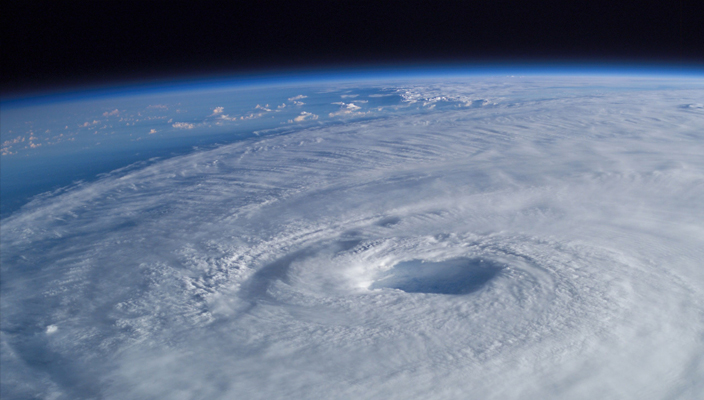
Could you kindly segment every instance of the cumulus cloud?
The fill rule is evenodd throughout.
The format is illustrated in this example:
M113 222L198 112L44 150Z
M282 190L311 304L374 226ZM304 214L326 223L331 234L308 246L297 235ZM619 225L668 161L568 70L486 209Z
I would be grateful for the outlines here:
M211 115L215 115L222 114L224 110L224 107L216 107Z
M303 111L300 115L296 117L292 120L289 120L289 122L301 122L309 120L317 120L319 116L309 112Z
M118 109L114 109L114 110L107 112L107 111L103 113L103 116L114 116L119 114L119 110Z
M172 127L179 129L192 129L196 126L192 123L178 122L172 124Z
M335 102L331 104L341 105L338 111L330 113L329 114L330 117L341 116L346 116L359 115L364 114L356 111L362 108L353 103Z
M302 95L298 95L290 98L288 98L288 101L294 101L304 99L308 97L309 96Z
M153 128L151 130L150 128L149 134L153 134L157 133L157 130Z
M274 111L270 108L269 109L269 104L262 106L258 104L255 106L255 110L256 109L262 110L268 112Z
M100 123L100 121L96 120L91 121L93 122L88 121L84 122L85 123L79 125L79 127L87 127Z
M241 116L240 115L240 120L247 120L256 119L261 117L265 114L262 112L257 113L253 112L249 112L248 114Z

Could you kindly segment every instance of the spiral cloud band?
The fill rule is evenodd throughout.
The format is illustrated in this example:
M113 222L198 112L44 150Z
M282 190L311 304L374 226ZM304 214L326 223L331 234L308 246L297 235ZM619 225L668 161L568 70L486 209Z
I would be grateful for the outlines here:
M585 81L560 80L511 81L510 85L413 83L397 89L409 103L451 98L469 104L337 124L313 126L291 133L258 138L116 171L95 181L36 199L2 223L2 369L4 390L19 397L132 399L421 398L531 399L568 398L694 399L704 391L704 112L699 104L704 96L701 82Z

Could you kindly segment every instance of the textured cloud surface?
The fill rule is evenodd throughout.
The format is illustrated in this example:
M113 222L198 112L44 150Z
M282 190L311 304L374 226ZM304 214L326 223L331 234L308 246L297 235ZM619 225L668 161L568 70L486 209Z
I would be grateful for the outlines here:
M93 182L37 199L2 222L2 391L9 398L197 399L347 398L516 399L672 398L695 399L704 389L704 112L696 106L704 95L700 82L597 80L513 80L497 88L470 83L454 85L410 85L401 89L411 101L433 102L435 109L374 120L326 126L239 143L118 171Z

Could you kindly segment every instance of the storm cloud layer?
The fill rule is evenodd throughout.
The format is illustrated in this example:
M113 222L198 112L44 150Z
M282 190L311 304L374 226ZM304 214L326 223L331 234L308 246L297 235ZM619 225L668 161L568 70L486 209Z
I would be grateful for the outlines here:
M425 102L423 111L318 127L246 141L117 171L92 182L38 198L2 222L2 392L10 398L196 399L351 398L523 399L570 398L693 399L704 390L704 115L702 81L575 78L530 80L525 77L496 88L473 82L449 85L416 83L397 88L408 102Z

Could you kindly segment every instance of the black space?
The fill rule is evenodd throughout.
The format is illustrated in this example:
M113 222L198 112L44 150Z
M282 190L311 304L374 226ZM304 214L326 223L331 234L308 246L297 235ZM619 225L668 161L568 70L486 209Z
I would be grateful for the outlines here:
M113 82L124 80L162 79L190 74L221 74L272 70L403 63L480 62L629 62L703 65L704 61L704 8L701 0L637 1L598 0L512 1L503 0L425 1L239 1L235 2L91 1L50 2L25 0L3 2L1 15L3 72L2 91L38 90L55 86Z

